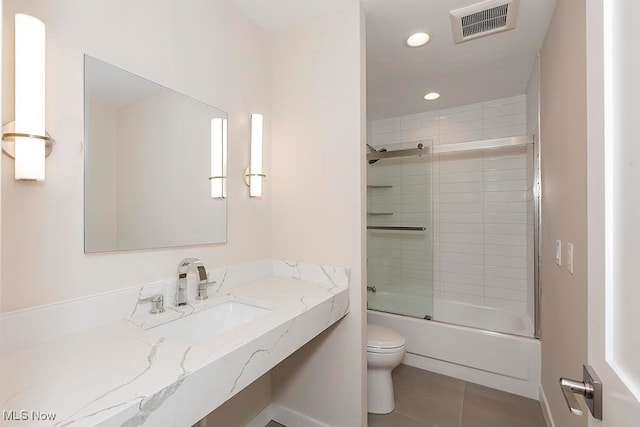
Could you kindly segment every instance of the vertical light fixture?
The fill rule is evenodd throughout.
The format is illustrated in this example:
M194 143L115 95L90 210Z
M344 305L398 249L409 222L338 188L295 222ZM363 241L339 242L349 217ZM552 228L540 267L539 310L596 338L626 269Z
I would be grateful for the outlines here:
M227 119L219 118L215 118L211 120L211 178L211 198L226 198L227 156Z
M45 181L45 158L51 148L51 138L46 135L45 126L45 25L39 20L29 15L23 14L15 14L15 120L13 132L3 133L3 140L14 141L13 155L3 148L3 152L15 158L15 180L26 180Z
M262 179L266 176L263 172L263 116L260 114L251 114L251 141L250 166L246 171L245 175L247 184L250 189L250 197L262 197Z

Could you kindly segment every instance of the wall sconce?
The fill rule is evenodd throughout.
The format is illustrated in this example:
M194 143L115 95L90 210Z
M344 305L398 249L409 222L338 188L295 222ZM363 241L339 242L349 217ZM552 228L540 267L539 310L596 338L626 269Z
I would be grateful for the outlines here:
M45 128L45 26L40 20L25 14L15 14L15 121L7 125L2 134L3 145L2 152L15 160L15 180L45 181L45 157L51 152L53 141L46 133Z
M250 197L262 197L262 179L267 176L263 172L262 164L263 150L263 116L260 114L251 114L251 151L250 166L245 171L245 180L250 189Z
M227 119L219 118L215 118L211 120L211 178L211 198L226 198L227 158Z

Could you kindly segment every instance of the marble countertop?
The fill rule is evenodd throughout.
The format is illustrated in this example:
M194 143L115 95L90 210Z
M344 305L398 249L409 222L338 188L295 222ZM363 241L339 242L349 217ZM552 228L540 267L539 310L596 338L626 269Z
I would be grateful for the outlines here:
M0 425L77 426L190 426L219 406L348 313L348 294L346 285L325 285L293 278L273 277L238 286L224 293L211 293L209 300L182 308L168 307L164 313L156 315L138 314L129 319L113 322L39 344L0 354L0 400L3 412ZM220 298L254 302L272 310L255 319L190 347L165 337L151 329L154 325L206 309L218 302Z

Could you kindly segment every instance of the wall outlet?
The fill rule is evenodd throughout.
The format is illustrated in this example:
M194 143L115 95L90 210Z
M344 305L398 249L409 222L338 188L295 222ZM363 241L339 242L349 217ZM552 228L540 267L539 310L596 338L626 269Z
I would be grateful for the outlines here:
M558 266L562 266L562 243L560 240L556 240L555 243L555 261Z
M567 243L566 256L566 263L567 269L571 275L574 273L573 265L574 255L574 245L571 243Z

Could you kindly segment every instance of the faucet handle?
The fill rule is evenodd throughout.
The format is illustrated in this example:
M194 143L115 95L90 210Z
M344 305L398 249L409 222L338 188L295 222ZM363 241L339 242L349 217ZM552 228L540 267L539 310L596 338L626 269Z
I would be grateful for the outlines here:
M197 300L204 300L208 299L208 288L216 284L216 280L211 282L202 282L198 284L198 293L196 297Z
M161 294L157 294L147 298L138 299L140 303L144 303L151 302L150 314L156 314L164 312L164 296Z

